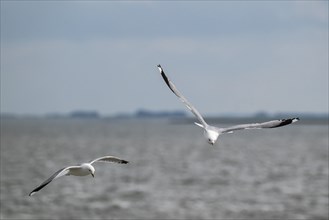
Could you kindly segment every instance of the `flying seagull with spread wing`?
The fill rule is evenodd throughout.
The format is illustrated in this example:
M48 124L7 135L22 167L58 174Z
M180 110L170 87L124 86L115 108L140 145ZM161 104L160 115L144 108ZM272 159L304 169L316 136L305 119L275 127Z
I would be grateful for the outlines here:
M220 128L207 124L203 117L199 112L181 93L176 87L170 79L165 74L163 69L160 64L157 66L164 80L167 85L171 90L185 105L195 116L198 119L199 123L196 122L194 123L204 129L204 134L209 144L214 145L220 135L227 133L232 133L237 130L250 129L274 128L283 126L299 121L299 118L295 118L275 120L270 121L261 123L242 124L226 128Z
M99 158L98 158L91 161L87 163L82 163L81 165L71 166L66 167L61 169L56 172L50 177L33 190L29 193L29 196L31 196L43 188L51 182L56 179L63 176L67 176L71 175L76 176L85 176L90 174L94 177L95 172L95 168L92 165L93 163L98 162L111 162L123 164L127 164L129 162L113 156L104 156Z

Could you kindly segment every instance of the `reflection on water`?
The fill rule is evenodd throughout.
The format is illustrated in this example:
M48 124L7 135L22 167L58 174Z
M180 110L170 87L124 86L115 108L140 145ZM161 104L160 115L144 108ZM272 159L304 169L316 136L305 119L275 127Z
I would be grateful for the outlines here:
M6 119L1 121L1 219L128 219L208 219L233 218L262 219L266 218L297 219L328 219L328 126L306 125L296 124L278 129L245 131L223 136L214 147L207 144L199 128L191 124L172 124L162 120L119 121L103 120ZM97 163L95 177L64 177L51 183L32 197L27 196L29 192L56 171L62 167L87 161L104 155L114 155L130 161L128 165Z

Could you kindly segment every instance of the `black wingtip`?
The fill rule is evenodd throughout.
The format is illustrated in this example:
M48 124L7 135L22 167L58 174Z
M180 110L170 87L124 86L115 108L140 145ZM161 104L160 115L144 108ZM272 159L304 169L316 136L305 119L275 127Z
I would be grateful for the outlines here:
M281 123L278 125L274 127L279 127L291 124L300 120L298 117L297 118L283 119L281 119Z
M170 89L171 89L168 77L166 76L161 66L160 67L160 63L158 66L160 69L160 71L161 75L166 83Z
M160 72L162 77L167 85L173 93L177 96L178 96L171 86L170 83L170 81L164 72L161 66L160 65L159 63L158 67L160 68Z
M122 160L119 162L122 164L128 164L129 162L130 161Z
M291 124L292 123L299 121L301 119L299 117L295 117L295 118L288 119L286 120L291 120Z
M157 67L159 68L161 75L163 72L163 70L160 64L157 65Z

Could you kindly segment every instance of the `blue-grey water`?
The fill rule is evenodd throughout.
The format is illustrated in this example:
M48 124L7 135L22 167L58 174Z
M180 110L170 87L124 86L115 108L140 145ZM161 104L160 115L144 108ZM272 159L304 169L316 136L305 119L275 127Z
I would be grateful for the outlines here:
M166 120L93 120L51 119L2 119L1 124L1 219L240 219L328 219L328 125L305 125L298 123L277 129L242 131L222 136L214 147L207 144L200 129L192 124L184 124L170 123ZM90 176L80 177L71 176L59 178L31 197L28 196L29 192L59 169L66 166L88 161L104 155L114 155L130 161L127 165L120 164L94 163L96 169L95 178Z

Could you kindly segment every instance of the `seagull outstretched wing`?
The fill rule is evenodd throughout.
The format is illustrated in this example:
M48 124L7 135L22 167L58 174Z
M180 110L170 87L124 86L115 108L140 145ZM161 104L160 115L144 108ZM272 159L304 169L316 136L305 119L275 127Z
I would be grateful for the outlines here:
M98 158L91 161L88 163L92 164L96 162L112 162L116 163L125 164L129 163L128 161L121 159L117 157L111 156L105 156Z
M186 106L196 117L200 122L205 129L208 125L205 121L202 116L196 108L186 99L176 87L166 75L163 70L160 64L157 66L163 78L167 85L171 90ZM198 125L197 122L196 124Z
M70 170L73 169L80 168L80 166L70 166L61 169L56 172L50 177L33 190L29 193L29 196L31 196L35 193L42 189L43 188L47 185L54 180L58 178L66 175L70 175Z
M219 129L221 133L229 133L237 130L250 129L257 129L270 128L274 128L283 126L299 121L299 118L292 118L290 119L273 120L271 121L261 123L243 124L230 127L226 128L221 128Z

